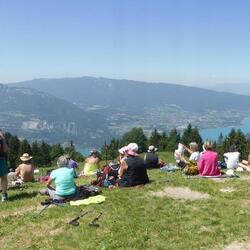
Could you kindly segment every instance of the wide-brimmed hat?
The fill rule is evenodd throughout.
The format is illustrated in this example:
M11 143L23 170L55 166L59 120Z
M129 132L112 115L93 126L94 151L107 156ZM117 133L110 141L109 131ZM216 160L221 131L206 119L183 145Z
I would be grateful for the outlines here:
M148 152L156 152L158 150L154 145L150 145L148 148Z
M137 144L135 143L131 143L127 145L128 150L127 153L132 156L138 156L138 152L137 154L139 148Z
M28 161L32 159L32 156L28 156L30 155L27 153L25 153L19 158L23 161Z
M117 151L121 154L124 154L129 150L127 146L125 146L121 148Z

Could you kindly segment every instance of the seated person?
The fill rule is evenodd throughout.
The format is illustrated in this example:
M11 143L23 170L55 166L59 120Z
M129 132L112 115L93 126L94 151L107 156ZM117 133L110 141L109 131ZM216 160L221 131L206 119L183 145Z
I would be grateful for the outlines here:
M190 154L189 161L193 161L198 162L198 161L200 157L200 152L198 150L198 144L196 142L192 142L189 144L189 148L186 146L182 144L181 144L186 151ZM178 166L183 167L185 167L188 161L186 160L184 156L181 156L179 162L177 162Z
M218 167L218 153L214 151L213 150L213 145L211 141L206 141L204 144L205 151L203 153L200 158L198 162L198 171L200 176L211 176L216 177L221 175L220 171Z
M138 145L135 143L131 143L128 145L127 158L122 161L119 173L120 182L120 186L123 187L127 187L140 185L145 184L149 182L149 179L147 174L147 170L143 159L140 158L137 152L138 152Z
M148 152L145 154L144 158L144 162L146 166L146 168L150 169L151 168L158 168L159 166L159 158L157 152L156 154L157 150L154 145L150 145L148 148Z
M248 156L248 160L242 160L242 162L237 165L243 168L243 169L249 172L250 172L250 153Z
M78 167L79 166L77 162L72 159L69 155L66 155L66 157L68 161L68 168L72 168L74 171L74 177L77 178L77 174L76 170Z
M225 161L228 169L236 169L238 167L240 154L237 150L235 145L232 145L229 150L229 152L225 153L224 154Z
M85 163L83 171L81 174L85 175L83 176L88 176L96 174L96 173L99 168L99 161L100 163L99 155L98 151L94 150L96 151L92 151L89 156L85 161Z
M19 180L19 178L24 182L29 182L34 181L34 168L31 162L32 156L28 156L30 155L26 153L24 153L20 158L23 163L18 166L15 170L15 175Z
M178 150L177 148L174 152L174 157L176 161L176 165L179 167L184 168L186 164L186 161L183 161L184 157L184 152L185 150L183 144L179 143L178 144Z
M189 144L189 148L184 145L183 145L187 152L190 154L189 161L194 161L198 162L200 157L200 153L198 149L198 144L196 142L192 142Z
M126 147L128 146L125 146L123 147L118 150L119 154L119 158L120 164L125 158L126 160L128 148Z
M58 169L52 171L48 180L47 185L48 188L39 192L42 194L49 195L51 199L62 200L66 198L70 198L75 196L77 192L76 183L75 185L74 178L74 173L73 169L69 169L68 166L68 161L66 157L61 155L58 159L57 164ZM54 182L55 186L55 188L51 186L52 182Z

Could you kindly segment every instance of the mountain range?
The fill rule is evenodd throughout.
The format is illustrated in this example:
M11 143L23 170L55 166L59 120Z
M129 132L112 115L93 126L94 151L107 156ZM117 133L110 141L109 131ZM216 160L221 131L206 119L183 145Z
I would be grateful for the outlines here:
M232 93L234 93L242 95L250 95L250 84L246 83L233 83L229 84L223 83L225 84L220 83L222 84L217 84L209 86L206 86L207 89L219 91L224 91Z
M11 85L21 87L28 87L49 93L55 96L76 104L84 108L99 105L103 107L107 106L111 108L130 110L130 112L139 113L148 108L157 107L168 104L169 105L173 104L178 106L185 110L198 112L202 113L208 110L221 110L234 109L247 110L250 108L249 101L250 96L242 96L240 97L231 93L223 92L218 92L211 90L174 84L160 83L152 83L128 80L120 80L104 78L86 77L82 77L80 78L46 79L38 79L16 83Z
M78 144L86 144L86 142L95 144L98 139L103 138L103 131L107 129L104 119L100 116L91 112L84 111L84 110L69 102L46 93L34 89L22 87L11 87L1 84L0 85L0 123L3 130L8 131L31 140L45 140L51 143L58 142L63 143L72 140Z
M79 78L45 79L37 79L4 85L0 85L0 104L3 108L1 125L5 121L5 127L10 128L20 135L24 135L31 139L44 138L52 142L66 141L72 138L77 144L88 146L99 145L112 136L119 136L133 127L142 126L147 134L154 128L161 130L168 130L174 127L183 129L189 122L200 128L217 127L237 124L246 116L250 115L250 96L236 94L166 83L152 83L128 80L88 77Z

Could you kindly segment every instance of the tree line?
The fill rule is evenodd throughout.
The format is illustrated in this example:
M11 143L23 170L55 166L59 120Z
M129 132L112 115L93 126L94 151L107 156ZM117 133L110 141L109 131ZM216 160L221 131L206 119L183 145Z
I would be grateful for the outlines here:
M152 131L149 137L146 136L142 128L133 128L118 139L113 138L109 143L105 143L101 148L100 152L100 156L103 160L108 159L108 160L115 159L118 155L118 149L125 145L129 144L131 142L137 143L139 147L139 154L147 151L149 145L153 145L158 148L158 151L163 151L174 152L180 142L188 146L189 142L197 142L202 152L203 141L197 128L189 124L183 132L180 132L175 128L168 132L159 132L156 128ZM30 143L25 139L21 139L7 132L5 135L9 147L8 156L9 167L13 169L21 162L20 157L22 154L27 153L33 156L33 162L36 167L46 167L56 163L55 162L60 155L67 154L73 159L79 162L84 161L84 156L76 150L76 149L72 141L69 146L63 148L61 144L55 144L51 145L43 141L35 141ZM214 141L214 148L219 154L221 160L223 160L223 153L228 152L231 145L235 145L238 150L241 154L241 159L247 159L247 157L250 152L250 137L248 134L244 134L241 130L232 129L227 136L220 135L216 141Z
M101 149L101 154L104 159L115 159L118 155L118 149L127 144L131 142L137 143L139 147L139 153L146 152L149 145L153 145L158 148L159 151L164 151L173 152L177 147L179 142L184 144L188 146L190 142L194 142L198 143L200 152L202 149L203 141L201 136L197 127L193 127L190 123L183 132L180 132L175 128L168 133L164 131L160 133L156 128L152 131L149 137L146 136L142 128L134 128L130 131L126 133L119 139L112 139L109 144L105 143ZM233 127L230 132L227 136L220 135L217 140L214 141L214 148L219 154L221 160L223 160L223 153L228 152L231 145L235 145L237 149L241 154L241 159L246 159L250 151L250 137L248 134L244 134L241 130L235 130Z
M16 136L9 133L5 133L6 140L9 148L8 153L8 158L9 168L15 169L21 162L20 157L25 153L27 153L33 157L33 164L37 167L48 167L55 163L55 162L60 155L67 154L74 159L78 161L84 161L84 157L76 150L72 141L70 145L64 148L61 144L55 144L51 145L43 141L39 142L35 140L33 143L29 143L26 139L20 139Z

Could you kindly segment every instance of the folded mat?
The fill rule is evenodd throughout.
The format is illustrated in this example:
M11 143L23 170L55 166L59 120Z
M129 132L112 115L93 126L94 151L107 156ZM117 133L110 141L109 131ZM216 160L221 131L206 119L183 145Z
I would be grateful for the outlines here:
M106 197L102 195L98 195L96 196L90 197L86 199L74 201L70 201L70 205L72 206L87 205L92 204L96 204L104 202L106 198L104 198Z

